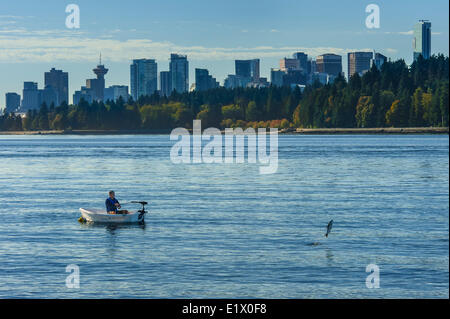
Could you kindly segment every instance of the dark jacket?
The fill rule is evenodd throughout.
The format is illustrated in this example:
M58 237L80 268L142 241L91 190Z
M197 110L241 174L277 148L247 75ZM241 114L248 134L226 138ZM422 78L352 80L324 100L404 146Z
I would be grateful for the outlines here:
M116 208L115 203L119 203L117 199L112 199L109 197L108 197L105 202L107 212L111 212L112 211L117 212L117 206Z

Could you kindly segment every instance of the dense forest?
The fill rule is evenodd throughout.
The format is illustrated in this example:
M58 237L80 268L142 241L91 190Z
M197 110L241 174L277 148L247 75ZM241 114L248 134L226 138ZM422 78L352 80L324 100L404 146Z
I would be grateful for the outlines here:
M312 128L395 127L417 127L440 126L449 127L449 58L439 55L426 60L421 57L409 67L403 60L385 63L379 71L375 66L361 77L355 73L348 82L342 77L338 77L332 84L322 85L318 83L306 87L304 91L287 87L249 88L227 89L223 88L179 94L175 92L169 97L162 97L157 94L143 97L136 101L114 101L88 103L82 100L78 105L43 106L38 110L29 111L23 118L12 113L0 115L0 130L11 131L34 130L150 130L170 129L181 126L191 128L193 119L202 119L202 128L211 127L273 127L284 128L293 127Z

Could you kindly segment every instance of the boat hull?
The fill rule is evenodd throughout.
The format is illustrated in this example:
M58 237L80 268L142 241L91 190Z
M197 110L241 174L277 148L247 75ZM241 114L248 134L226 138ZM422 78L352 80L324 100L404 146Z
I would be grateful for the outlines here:
M129 214L107 214L105 211L96 209L88 209L80 208L81 215L87 222L106 223L140 223L144 222L145 214L141 214L138 212L133 212Z

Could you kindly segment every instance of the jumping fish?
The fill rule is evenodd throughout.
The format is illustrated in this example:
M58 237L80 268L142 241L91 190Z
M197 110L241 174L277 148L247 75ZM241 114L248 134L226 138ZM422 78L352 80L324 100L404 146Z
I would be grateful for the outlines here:
M333 224L333 220L332 220L328 223L327 227L327 231L325 235L325 237L328 237L328 235L331 231Z

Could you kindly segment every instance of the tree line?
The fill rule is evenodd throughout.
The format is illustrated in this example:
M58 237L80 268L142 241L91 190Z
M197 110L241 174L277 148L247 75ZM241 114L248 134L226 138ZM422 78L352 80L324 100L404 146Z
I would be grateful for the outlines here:
M426 60L421 57L409 67L403 60L384 63L380 71L374 66L362 76L355 74L347 82L343 76L338 76L332 84L322 85L318 82L306 87L303 92L297 87L293 89L289 87L245 88L227 89L222 87L206 91L195 91L182 94L175 92L169 97L161 96L157 94L140 97L137 101L120 99L116 101L94 102L90 104L83 100L77 105L64 104L57 106L43 104L39 110L29 110L24 118L10 112L0 116L0 130L9 131L38 130L157 130L181 127L191 128L193 119L202 119L202 127L276 127L280 128L297 127L307 128L406 127L439 126L448 127L449 117L449 58L439 55Z

